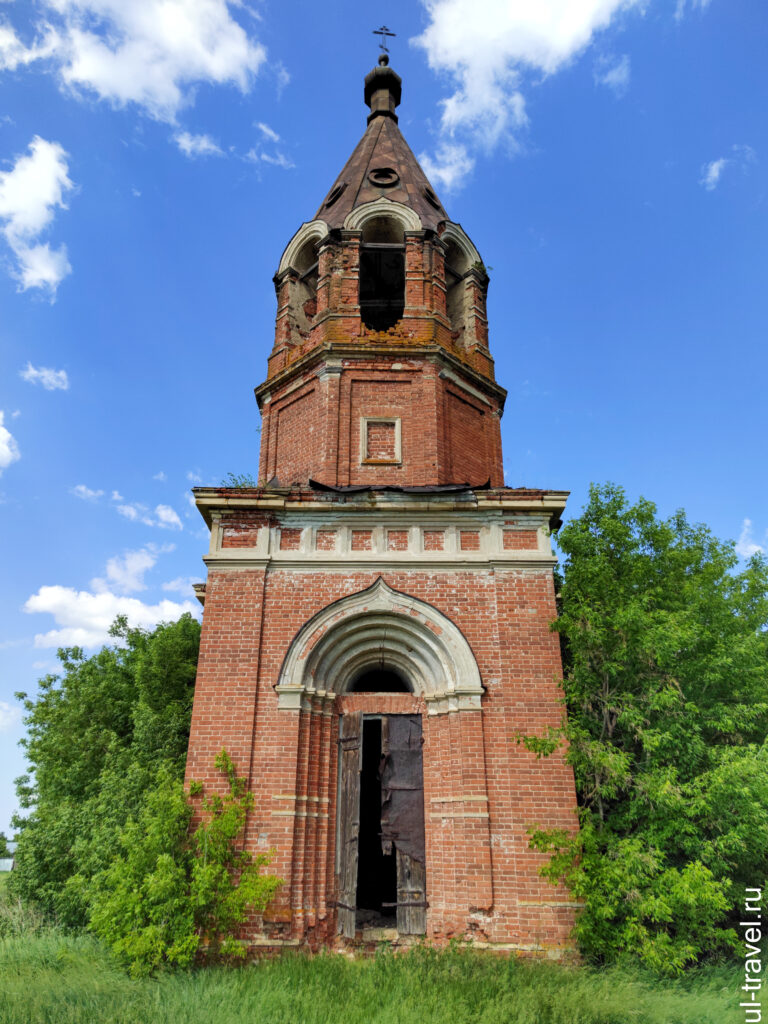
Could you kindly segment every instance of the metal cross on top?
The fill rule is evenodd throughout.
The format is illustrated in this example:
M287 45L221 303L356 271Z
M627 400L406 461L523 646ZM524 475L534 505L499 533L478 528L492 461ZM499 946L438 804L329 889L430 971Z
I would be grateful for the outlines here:
M386 44L386 37L395 37L396 33L390 31L384 24L377 30L373 30L372 34L375 34L381 37L379 46L383 53L389 53L389 50Z

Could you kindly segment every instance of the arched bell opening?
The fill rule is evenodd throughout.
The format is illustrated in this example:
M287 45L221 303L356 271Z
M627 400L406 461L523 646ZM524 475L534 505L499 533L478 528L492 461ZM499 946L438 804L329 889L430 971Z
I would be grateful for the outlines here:
M359 271L359 299L361 319L364 325L372 330L383 331L393 327L403 316L405 300L405 241L403 224L393 217L378 216L368 219L363 226Z
M297 322L301 330L309 330L317 310L318 258L318 240L309 238L300 249L294 260L293 268L296 272L297 276L292 289L292 303Z
M459 332L464 330L466 322L466 287L465 276L469 266L469 261L465 252L453 241L449 240L446 250L445 257L446 311L453 330Z
M293 237L283 253L275 279L278 297L279 315L286 315L290 326L288 339L293 344L300 344L307 336L314 325L318 299L317 294L319 274L319 249L328 234L327 224L320 219L302 225Z

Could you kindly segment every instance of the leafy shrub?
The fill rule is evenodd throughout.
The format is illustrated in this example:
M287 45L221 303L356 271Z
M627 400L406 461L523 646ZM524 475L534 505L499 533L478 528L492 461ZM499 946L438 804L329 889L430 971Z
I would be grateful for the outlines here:
M561 530L557 543L566 555L560 617L554 625L562 640L567 723L560 733L521 739L538 756L548 756L562 739L568 742L567 756L574 769L580 810L580 832L575 838L554 830L532 829L532 845L552 855L543 872L553 881L564 880L584 906L575 930L583 952L594 961L633 959L672 974L697 961L733 950L736 924L745 886L766 887L768 864L768 561L756 555L739 571L733 545L720 542L703 526L689 524L682 512L660 521L653 504L643 499L631 506L620 487L592 487L587 508Z
M36 904L66 927L82 927L88 919L88 887L91 879L107 866L114 852L116 835L129 817L136 817L162 766L168 778L183 779L201 625L188 614L176 622L161 624L151 631L129 628L124 618L118 618L110 632L116 643L87 658L79 647L58 650L63 674L50 674L40 681L38 695L33 700L23 693L27 734L22 743L33 774L17 779L18 801L27 814L14 820L17 833L16 868L7 882L10 894Z
M262 912L281 885L280 879L260 871L272 859L267 855L252 856L238 845L253 798L224 750L216 760L216 767L227 777L228 793L202 796L199 825L191 836L189 831L193 810L181 784L162 767L137 819L128 822L118 836L118 854L96 879L89 925L136 977L166 966L187 966L196 959L243 958L246 950L234 937L250 911ZM203 788L193 784L190 792L199 796Z

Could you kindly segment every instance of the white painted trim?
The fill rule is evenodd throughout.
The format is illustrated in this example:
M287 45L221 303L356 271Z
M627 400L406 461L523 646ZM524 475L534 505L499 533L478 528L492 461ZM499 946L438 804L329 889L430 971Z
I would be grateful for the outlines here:
M389 416L360 416L360 464L369 464L369 458L367 448L367 423L394 423L395 429L395 458L391 460L371 460L378 464L396 465L402 463L401 424L401 418Z
M468 261L470 267L475 263L482 263L480 255L478 251L466 233L460 225L450 221L446 223L444 231L440 236L440 240L445 243L452 242L460 249Z
M301 558L298 551L285 551L270 555L254 554L254 548L231 549L243 554L206 556L202 559L209 571L247 571L268 568L270 572L279 571L348 573L353 571L378 572L406 569L415 571L483 573L491 571L508 571L551 570L557 563L556 556L543 556L535 551L520 551L510 552L514 557L504 558L498 555L486 555L476 552L428 552L429 555L449 555L440 559L426 557L427 553L415 557L401 551L341 552L323 551L323 557ZM477 557L459 557L469 555Z
M405 231L416 231L424 229L422 223L416 212L411 208L381 196L376 200L357 207L350 212L344 222L343 228L353 230L362 230L365 224L376 217L387 217L399 221Z
M320 241L329 233L328 225L320 219L303 223L286 247L281 258L278 270L279 275L290 267L307 241L312 240Z

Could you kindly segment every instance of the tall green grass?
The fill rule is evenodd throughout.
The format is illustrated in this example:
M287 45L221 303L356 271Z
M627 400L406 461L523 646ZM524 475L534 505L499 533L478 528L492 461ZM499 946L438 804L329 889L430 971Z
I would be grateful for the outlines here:
M289 955L236 969L218 968L133 981L112 964L104 949L90 936L68 936L50 927L37 926L0 937L0 1023L5 1024L255 1024L628 1024L726 1024L738 1021L738 976L730 969L712 968L691 973L680 983L622 969L593 970L508 960L457 948L443 953L421 947L404 954L383 953L372 959L356 960L329 954L312 957Z

